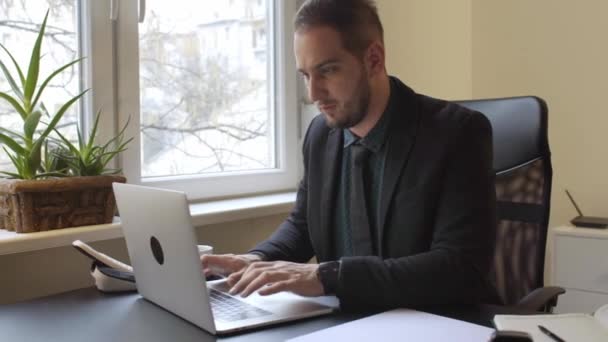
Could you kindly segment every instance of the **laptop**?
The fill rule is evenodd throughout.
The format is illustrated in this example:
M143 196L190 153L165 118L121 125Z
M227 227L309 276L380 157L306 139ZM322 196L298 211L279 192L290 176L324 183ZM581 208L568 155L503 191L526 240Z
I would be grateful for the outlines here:
M197 236L193 228L186 193L127 184L114 183L113 187L121 218L122 226L139 293L146 299L182 318L213 334L225 334L268 325L331 313L338 307L338 300L334 297L303 297L286 292L262 297L255 292L246 298L228 295L229 288L225 280L207 281L203 275L197 246Z

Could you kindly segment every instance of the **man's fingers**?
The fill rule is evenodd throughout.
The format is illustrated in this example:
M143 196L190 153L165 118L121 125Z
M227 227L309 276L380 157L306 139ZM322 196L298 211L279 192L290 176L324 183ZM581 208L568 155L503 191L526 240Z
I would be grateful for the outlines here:
M261 288L270 283L275 283L273 282L279 281L288 276L287 274L271 271L263 272L250 282L241 293L241 297L246 297Z
M252 281L262 272L260 269L254 269L250 266L243 270L242 274L234 276L239 278L229 291L230 294L234 295L243 291L248 285Z
M232 287L230 291L232 295L239 293L244 294L242 293L248 286L252 282L262 274L270 269L268 266L261 263L253 263L248 266L240 276L240 279Z
M225 256L217 255L211 255L207 254L200 257L201 263L203 269L217 267L218 265L222 265L225 264L225 260L226 258Z
M291 290L291 286L294 282L291 280L285 280L281 281L275 282L264 287L258 291L258 294L264 296L273 294L284 291L289 291Z
M256 262L229 277L228 283L231 287L229 293L233 295L240 294L245 297L256 291L261 295L268 295L283 291L288 291L305 296L318 296L323 294L323 289L321 284L315 276L317 265L298 264L281 262L272 262L268 263Z
M237 262L238 257L233 254L205 254L201 256L201 261L208 264L213 265L227 265L235 263L236 260Z
M242 269L241 271L235 272L231 274L227 278L227 282L230 287L232 287L240 280L242 276L245 271L245 269Z
M205 255L201 256L201 263L203 270L208 269L212 274L226 275L242 269L247 264L238 257L232 254L225 254L223 255Z
M237 272L230 275L228 282L231 287L230 294L234 294L239 293L254 279L255 279L262 270L268 268L267 265L271 263L260 262L256 262L250 264L246 267Z

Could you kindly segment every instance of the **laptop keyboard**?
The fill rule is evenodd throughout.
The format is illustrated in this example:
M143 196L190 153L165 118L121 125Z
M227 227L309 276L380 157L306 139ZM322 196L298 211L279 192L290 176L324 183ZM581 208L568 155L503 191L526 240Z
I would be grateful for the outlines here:
M214 319L229 322L253 318L259 317L272 314L270 312L241 301L222 292L214 289L210 289L210 298Z

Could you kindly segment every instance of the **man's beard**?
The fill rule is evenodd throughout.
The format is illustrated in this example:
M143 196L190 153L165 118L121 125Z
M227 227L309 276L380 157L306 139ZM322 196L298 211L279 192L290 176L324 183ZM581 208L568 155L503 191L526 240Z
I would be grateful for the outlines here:
M335 108L337 109L341 109L341 113L338 113L334 116L329 116L328 114L324 114L326 118L327 125L332 128L350 128L355 126L363 120L367 113L371 96L371 91L369 83L365 74L364 73L351 99L344 103L343 108Z

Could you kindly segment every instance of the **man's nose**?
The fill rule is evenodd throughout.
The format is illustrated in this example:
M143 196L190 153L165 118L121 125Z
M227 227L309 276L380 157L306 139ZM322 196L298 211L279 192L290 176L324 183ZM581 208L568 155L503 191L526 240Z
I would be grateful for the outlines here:
M312 77L308 80L307 84L309 101L314 102L324 99L326 91L323 82L317 78L313 77Z

